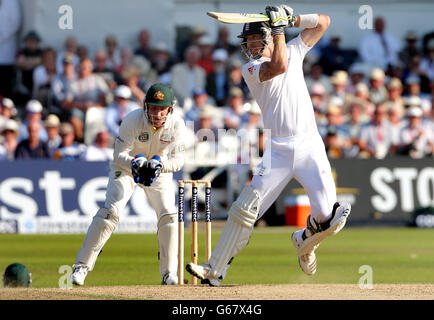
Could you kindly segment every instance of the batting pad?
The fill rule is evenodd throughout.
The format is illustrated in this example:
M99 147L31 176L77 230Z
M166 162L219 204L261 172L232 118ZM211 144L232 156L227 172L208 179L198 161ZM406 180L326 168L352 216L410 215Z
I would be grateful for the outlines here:
M160 275L163 276L168 273L176 275L177 274L178 252L178 233L177 218L177 214L165 214L167 215L162 215L158 222L158 232L157 230L158 238L159 249L160 269Z
M94 217L86 235L84 242L77 255L76 260L76 264L82 264L88 267L89 271L93 270L96 260L102 248L105 244L115 229L117 225L118 221L118 217L111 210L104 208L100 208L97 213Z
M209 261L212 271L216 272L220 277L223 274L229 260L242 250L248 243L257 217L259 212L259 195L257 191L253 190L250 186L246 186L231 207L228 213L228 219L216 246Z
M247 228L253 227L258 215L260 202L258 192L249 186L245 186L242 191L238 197L229 210L228 215L233 217L233 219L239 223Z

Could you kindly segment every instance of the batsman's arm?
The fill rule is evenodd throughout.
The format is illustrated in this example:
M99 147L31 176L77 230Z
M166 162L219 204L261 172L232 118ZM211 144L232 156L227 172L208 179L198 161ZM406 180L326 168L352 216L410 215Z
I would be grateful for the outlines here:
M293 11L291 7L285 6L276 7L272 6L267 6L266 9L267 14L270 18L271 35L273 43L271 49L272 50L271 61L262 63L259 74L259 78L261 82L274 78L276 76L286 72L288 60L286 43L285 39L284 28L288 26L293 17L292 16ZM263 50L269 50L268 46Z
M300 15L295 17L295 27L304 28L304 29L301 33L301 37L304 43L309 47L313 47L321 38L330 25L330 18L328 15L318 14L309 14L305 15Z
M259 77L261 82L266 81L275 77L276 76L286 72L288 60L287 55L287 49L284 34L278 34L273 37L274 48L272 56L271 61L266 62L262 63L261 68L259 73Z

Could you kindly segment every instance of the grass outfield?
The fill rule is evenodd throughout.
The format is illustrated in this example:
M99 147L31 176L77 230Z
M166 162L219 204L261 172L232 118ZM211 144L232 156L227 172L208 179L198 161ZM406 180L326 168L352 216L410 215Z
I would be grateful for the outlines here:
M294 228L286 227L255 228L249 245L235 258L224 284L319 284L328 283L357 284L362 274L358 273L361 265L372 266L374 283L434 283L434 230L413 228L371 229L346 228L337 235L329 238L317 249L318 269L314 276L307 276L299 269L296 252L290 241L290 236ZM156 234L114 234L104 248L96 264L94 271L89 274L86 280L86 286L144 285L158 285L160 281L157 257L158 248ZM32 274L33 288L56 287L61 276L58 272L60 265L72 265L76 254L84 239L84 235L20 235L0 234L0 268L1 274L9 263L20 262L26 265ZM189 261L188 255L190 251L190 230L186 229L185 263ZM202 263L204 234L199 233L199 261ZM222 229L213 232L213 248L216 243ZM186 279L191 280L190 276L186 274Z

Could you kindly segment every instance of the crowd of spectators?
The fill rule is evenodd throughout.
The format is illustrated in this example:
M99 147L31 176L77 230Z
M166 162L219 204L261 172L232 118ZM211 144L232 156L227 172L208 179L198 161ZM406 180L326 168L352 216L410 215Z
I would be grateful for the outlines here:
M434 151L434 111L432 107L434 100L434 32L419 37L414 31L408 31L402 42L386 31L386 23L383 17L375 18L374 29L362 38L358 50L339 49L340 36L336 33L331 34L330 44L325 44L321 49L308 56L306 70L308 87L312 100L319 131L324 140L329 157L334 158L383 158L398 155L409 156L413 158L433 157ZM333 55L329 53L331 46Z
M220 144L218 130L225 129L234 132L244 129L241 136L255 147L258 155L262 155L266 135L262 129L260 110L251 97L241 73L244 60L237 44L230 43L228 29L221 25L216 39L211 38L204 27L198 26L191 29L186 42L180 43L171 51L168 44L161 41L153 42L151 33L147 30L138 31L136 47L120 47L116 36L108 35L103 39L103 47L93 54L74 37L67 37L60 51L43 45L45 39L35 31L29 31L13 54L13 61L3 63L11 52L4 49L0 52L1 81L0 86L0 159L45 158L72 160L106 161L113 158L113 141L123 117L132 110L143 107L143 100L150 85L159 82L171 85L177 99L176 109L186 120L189 133L187 148L197 148L203 141L208 144L200 153L209 156L209 144ZM375 21L375 28L360 41L360 47L354 50L340 49L341 33L330 31L306 57L303 65L306 81L312 100L319 131L324 141L330 158L382 158L395 155L405 155L415 158L432 157L434 149L434 37L433 33L422 36L410 30L402 41L386 31L386 21L379 16ZM96 111L103 126L98 127L89 121L91 109ZM234 148L234 140L225 135L221 141L227 150ZM212 141L203 129L213 132ZM0 47L11 44L0 42ZM287 40L294 36L288 32Z

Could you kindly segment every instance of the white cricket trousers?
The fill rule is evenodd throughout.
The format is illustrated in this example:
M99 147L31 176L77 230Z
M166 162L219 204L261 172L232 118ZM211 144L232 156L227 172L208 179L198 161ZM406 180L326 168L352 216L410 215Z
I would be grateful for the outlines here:
M137 184L133 180L131 174L123 170L112 167L110 171L104 208L99 210L95 216L88 230L85 240L76 257L76 263L86 265L92 270L100 250L106 243L117 224L121 214L132 195ZM147 198L152 208L156 211L158 222L158 236L160 268L160 275L163 276L168 273L176 275L177 271L178 234L177 223L177 210L175 204L175 192L173 184L173 175L170 173L162 173L156 181L149 187L139 186L143 188ZM100 214L101 210L114 215L109 223L100 218ZM112 228L106 227L108 223Z
M274 202L288 183L294 178L299 182L306 191L310 202L311 214L318 222L323 222L331 217L333 206L336 201L336 188L331 169L323 141L318 132L313 133L307 133L299 136L285 137L272 137L269 150L265 150L264 156L251 182L251 187L259 192L260 198L260 208L258 219L265 213Z
M173 175L169 173L162 173L152 185L151 187L145 187L139 184L136 184L130 174L122 170L111 168L109 176L109 180L106 193L105 208L112 209L116 212L121 213L130 199L136 186L142 187L151 206L157 212L157 218L160 219L160 215L167 214L176 214L177 210L175 204L175 192L173 186ZM116 176L116 172L122 172L119 177Z

